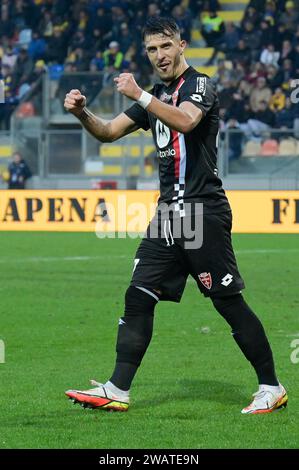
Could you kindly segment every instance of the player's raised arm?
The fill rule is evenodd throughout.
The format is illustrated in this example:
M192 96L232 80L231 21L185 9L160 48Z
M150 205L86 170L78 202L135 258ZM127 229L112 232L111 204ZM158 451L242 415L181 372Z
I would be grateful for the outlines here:
M113 80L116 82L118 91L128 97L134 100L149 112L156 116L160 120L170 128L183 133L189 133L199 123L203 115L201 110L191 103L187 102L182 103L179 108L164 103L155 97L140 88L137 84L132 74L128 73L123 73Z
M105 120L97 116L86 108L86 97L77 89L73 89L68 93L66 95L64 105L65 109L70 112L79 119L85 129L97 139L102 142L112 142L138 129L138 125L124 113L119 114L118 116L111 120Z

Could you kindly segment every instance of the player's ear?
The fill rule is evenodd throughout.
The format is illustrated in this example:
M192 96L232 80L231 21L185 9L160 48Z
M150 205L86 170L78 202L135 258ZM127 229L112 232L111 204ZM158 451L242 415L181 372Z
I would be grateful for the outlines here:
M184 52L185 47L186 49L187 44L186 40L181 40L180 43L180 48L181 52L180 50L181 56Z

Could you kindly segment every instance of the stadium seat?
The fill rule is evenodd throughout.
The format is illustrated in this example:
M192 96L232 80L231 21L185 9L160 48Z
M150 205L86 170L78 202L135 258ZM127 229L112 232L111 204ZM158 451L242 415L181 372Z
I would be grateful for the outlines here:
M261 148L261 155L264 156L270 156L277 155L279 151L279 146L278 141L277 141L274 139L268 139L263 142Z
M209 77L213 77L217 72L217 66L196 66L195 69L199 72L208 75Z
M191 31L191 35L192 41L199 41L203 40L203 39L202 35L200 31L196 29L194 29Z
M214 49L210 47L200 48L195 47L191 47L185 50L185 57L189 59L210 59L213 53Z
M7 158L11 156L12 154L12 146L10 145L2 145L1 143L0 148L0 157Z
M297 142L295 139L289 138L290 139L285 139L281 140L279 147L279 156L296 156L298 153Z
M259 142L253 141L248 141L245 145L243 151L243 157L255 157L259 155L261 155L261 145Z
M134 158L142 156L142 149L140 145L128 145L125 147L122 145L108 145L102 144L99 149L100 157L105 158L111 158L132 157ZM143 148L144 156L147 156L152 153L155 149L153 145L145 145Z

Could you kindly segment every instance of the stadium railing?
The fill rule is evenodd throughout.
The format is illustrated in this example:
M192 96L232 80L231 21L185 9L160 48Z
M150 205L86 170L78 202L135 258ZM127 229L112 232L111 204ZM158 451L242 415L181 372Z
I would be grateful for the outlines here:
M258 133L253 133L246 128L246 130L231 128L221 133L220 159L221 174L222 178L228 182L229 188L240 189L299 189L299 135L295 129L280 129L268 128Z

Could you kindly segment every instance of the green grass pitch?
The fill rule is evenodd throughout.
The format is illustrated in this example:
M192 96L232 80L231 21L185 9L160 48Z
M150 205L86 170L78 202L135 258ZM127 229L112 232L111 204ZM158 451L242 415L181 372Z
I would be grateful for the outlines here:
M95 410L86 410L71 404L63 394L67 388L88 388L90 377L105 382L113 368L115 343L118 319L123 314L123 297L129 281L135 252L139 239L97 239L94 234L70 233L29 233L1 232L0 337L5 343L5 363L0 364L0 448L96 448L100 449L135 448L298 448L299 398L299 365L291 362L291 341L299 337L298 310L299 249L298 235L234 235L234 244L240 269L246 283L245 298L263 321L275 355L278 376L289 392L288 408L265 416L242 416L240 411L250 400L257 387L255 374L234 343L228 326L212 307L211 302L200 294L192 281L188 282L181 304L160 303L156 310L154 335L131 392L132 403L128 413L111 413ZM210 333L202 333L202 327L209 327Z

